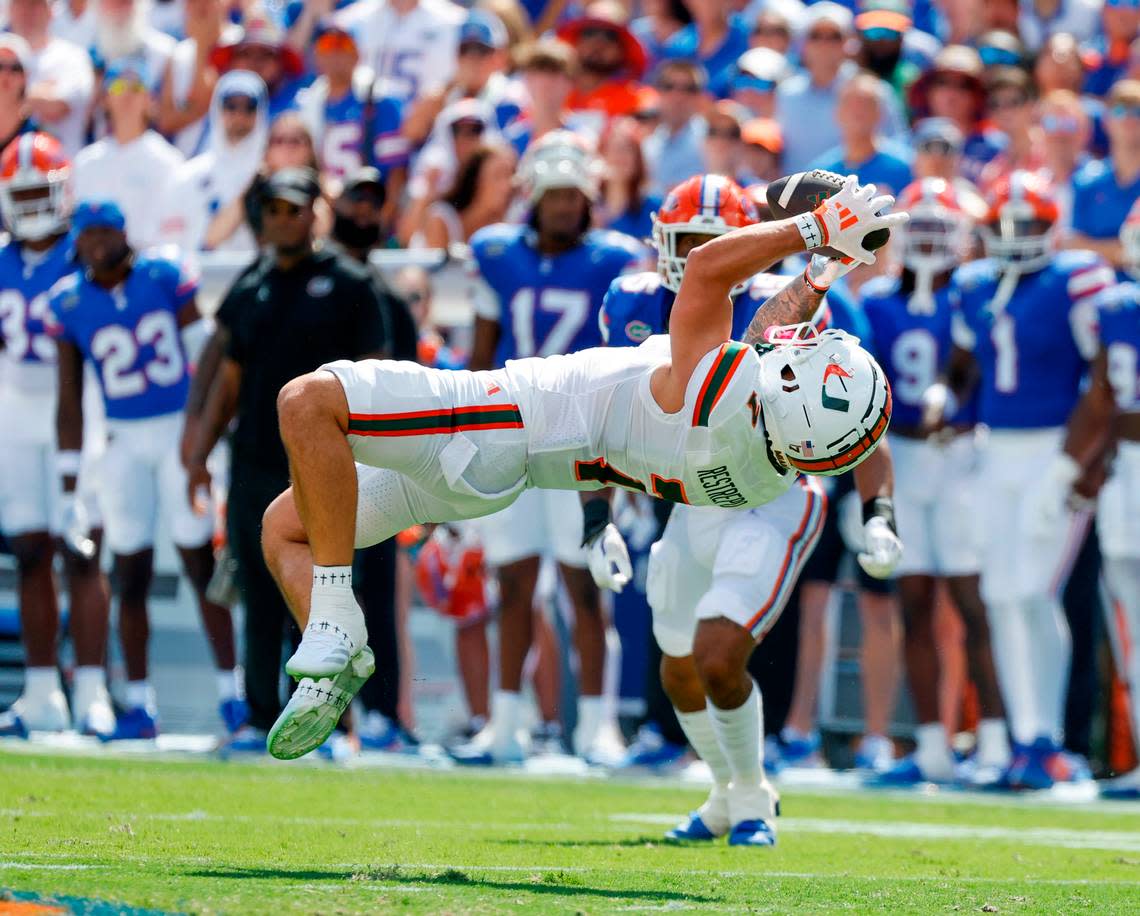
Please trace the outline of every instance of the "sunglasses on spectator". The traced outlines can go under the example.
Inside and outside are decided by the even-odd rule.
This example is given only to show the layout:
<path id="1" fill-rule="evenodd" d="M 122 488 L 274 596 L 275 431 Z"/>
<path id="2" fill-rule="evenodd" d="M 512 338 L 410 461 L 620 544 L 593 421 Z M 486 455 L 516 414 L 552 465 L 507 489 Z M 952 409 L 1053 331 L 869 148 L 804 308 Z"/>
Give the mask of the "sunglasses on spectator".
<path id="1" fill-rule="evenodd" d="M 268 216 L 277 217 L 296 218 L 301 214 L 303 208 L 294 203 L 278 198 L 272 198 L 264 202 L 262 209 L 264 215 Z"/>
<path id="2" fill-rule="evenodd" d="M 383 206 L 384 202 L 384 197 L 382 191 L 373 186 L 360 186 L 344 193 L 344 195 L 347 200 L 353 203 L 367 203 L 378 208 Z"/>
<path id="3" fill-rule="evenodd" d="M 861 34 L 862 39 L 866 41 L 898 41 L 902 39 L 902 33 L 893 29 L 881 27 L 876 27 L 863 30 Z"/>
<path id="4" fill-rule="evenodd" d="M 244 96 L 231 96 L 223 99 L 222 106 L 223 111 L 232 113 L 253 114 L 257 111 L 257 103 L 254 99 Z"/>
<path id="5" fill-rule="evenodd" d="M 580 40 L 596 39 L 600 39 L 608 41 L 612 43 L 620 43 L 620 35 L 616 30 L 608 28 L 595 26 L 583 28 L 579 33 Z"/>
<path id="6" fill-rule="evenodd" d="M 948 156 L 956 152 L 950 143 L 941 139 L 931 139 L 920 144 L 915 148 L 920 152 L 936 155 Z"/>
<path id="7" fill-rule="evenodd" d="M 978 49 L 980 57 L 985 67 L 998 66 L 1021 66 L 1021 57 L 1016 52 L 992 46 L 984 46 Z"/>
<path id="8" fill-rule="evenodd" d="M 719 128 L 709 127 L 706 134 L 708 138 L 712 138 L 734 140 L 741 140 L 741 132 L 739 128 L 725 127 L 717 127 Z"/>
<path id="9" fill-rule="evenodd" d="M 405 296 L 409 304 L 414 305 L 418 304 L 424 301 L 428 298 L 425 292 L 418 290 L 414 290 L 406 293 Z"/>
<path id="10" fill-rule="evenodd" d="M 112 96 L 117 96 L 136 91 L 145 91 L 146 87 L 142 82 L 134 78 L 125 77 L 115 79 L 107 85 L 106 92 Z"/>
<path id="11" fill-rule="evenodd" d="M 14 61 L 10 62 L 0 62 L 0 73 L 5 72 L 20 74 L 24 72 L 23 66 L 18 61 Z"/>
<path id="12" fill-rule="evenodd" d="M 752 30 L 751 35 L 773 37 L 790 37 L 790 31 L 782 26 L 770 25 L 760 25 Z"/>
<path id="13" fill-rule="evenodd" d="M 1047 133 L 1066 134 L 1076 134 L 1079 128 L 1079 123 L 1077 118 L 1070 115 L 1054 114 L 1044 114 L 1041 119 L 1041 126 Z"/>
<path id="14" fill-rule="evenodd" d="M 314 43 L 314 50 L 318 53 L 353 52 L 357 51 L 357 45 L 351 35 L 339 32 L 328 32 L 319 36 Z"/>
<path id="15" fill-rule="evenodd" d="M 754 90 L 760 92 L 771 92 L 775 90 L 777 83 L 773 80 L 768 80 L 746 74 L 741 74 L 733 78 L 731 85 L 732 91 Z"/>
<path id="16" fill-rule="evenodd" d="M 307 138 L 301 134 L 278 134 L 270 137 L 268 142 L 271 146 L 275 145 L 298 146 L 308 146 Z"/>
<path id="17" fill-rule="evenodd" d="M 472 54 L 482 57 L 489 57 L 494 53 L 494 49 L 478 42 L 467 42 L 460 45 L 458 52 L 460 56 Z"/>
<path id="18" fill-rule="evenodd" d="M 1029 100 L 1027 97 L 1021 94 L 992 95 L 988 100 L 987 104 L 990 109 L 996 111 L 1019 108 L 1027 104 Z"/>
<path id="19" fill-rule="evenodd" d="M 633 119 L 641 123 L 646 123 L 655 121 L 659 119 L 661 114 L 659 109 L 646 109 L 638 111 L 633 114 Z"/>
<path id="20" fill-rule="evenodd" d="M 1140 105 L 1129 105 L 1118 103 L 1112 106 L 1110 113 L 1113 118 L 1121 118 L 1125 117 L 1140 118 Z"/>
<path id="21" fill-rule="evenodd" d="M 462 136 L 471 137 L 477 137 L 482 135 L 485 129 L 485 125 L 477 121 L 458 121 L 451 125 L 451 130 L 453 137 L 458 137 Z"/>
<path id="22" fill-rule="evenodd" d="M 663 81 L 657 84 L 658 92 L 680 92 L 688 94 L 696 94 L 700 91 L 698 86 L 694 83 L 676 83 L 668 81 Z"/>
<path id="23" fill-rule="evenodd" d="M 824 32 L 811 32 L 806 37 L 806 41 L 818 42 L 839 43 L 844 42 L 844 36 L 839 32 L 826 31 Z"/>
<path id="24" fill-rule="evenodd" d="M 974 88 L 974 83 L 967 78 L 948 75 L 939 75 L 934 77 L 931 82 L 932 88 L 943 88 L 956 89 L 966 91 L 972 91 Z"/>

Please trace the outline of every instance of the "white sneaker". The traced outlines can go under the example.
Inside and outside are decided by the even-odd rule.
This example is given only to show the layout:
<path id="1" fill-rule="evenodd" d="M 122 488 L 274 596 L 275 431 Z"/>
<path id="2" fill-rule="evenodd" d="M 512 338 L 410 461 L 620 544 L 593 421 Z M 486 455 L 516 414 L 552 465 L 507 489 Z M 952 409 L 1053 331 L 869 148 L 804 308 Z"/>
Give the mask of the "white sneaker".
<path id="1" fill-rule="evenodd" d="M 285 666 L 286 673 L 295 678 L 332 678 L 344 671 L 352 660 L 366 647 L 367 633 L 363 613 L 355 605 L 351 612 L 341 615 L 342 620 L 311 616 L 303 634 L 300 645 Z"/>
<path id="2" fill-rule="evenodd" d="M 591 744 L 581 756 L 589 763 L 596 766 L 615 767 L 619 766 L 625 758 L 626 752 L 626 747 L 615 722 L 609 721 L 600 726 Z"/>
<path id="3" fill-rule="evenodd" d="M 267 746 L 271 755 L 279 759 L 294 759 L 304 755 L 322 745 L 333 731 L 350 702 L 375 669 L 374 654 L 365 645 L 335 676 L 317 679 L 310 677 L 302 678 L 285 708 L 269 732 Z"/>
<path id="4" fill-rule="evenodd" d="M 496 766 L 523 763 L 529 754 L 520 736 L 520 731 L 516 730 L 514 734 L 498 735 L 493 720 L 468 742 L 448 749 L 448 754 L 457 764 L 472 766 Z"/>
<path id="5" fill-rule="evenodd" d="M 894 764 L 894 747 L 890 739 L 881 735 L 868 734 L 862 738 L 855 755 L 855 768 L 880 773 L 890 770 Z"/>
<path id="6" fill-rule="evenodd" d="M 2 716 L 0 720 L 0 734 L 12 734 L 26 737 L 27 732 L 34 731 L 61 732 L 69 728 L 71 718 L 66 698 L 61 690 L 53 689 L 49 693 L 32 698 L 23 693 Z"/>
<path id="7" fill-rule="evenodd" d="M 86 696 L 77 689 L 73 695 L 72 721 L 74 729 L 81 734 L 97 736 L 112 734 L 116 726 L 116 719 L 109 693 L 104 685 L 99 685 L 97 689 L 92 690 Z"/>

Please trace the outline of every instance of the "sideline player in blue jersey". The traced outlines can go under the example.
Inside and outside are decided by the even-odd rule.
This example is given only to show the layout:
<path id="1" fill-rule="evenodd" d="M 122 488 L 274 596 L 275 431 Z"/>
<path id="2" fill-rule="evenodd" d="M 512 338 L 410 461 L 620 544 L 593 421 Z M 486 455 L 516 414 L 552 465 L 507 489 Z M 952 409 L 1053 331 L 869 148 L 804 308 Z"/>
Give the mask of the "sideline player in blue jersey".
<path id="1" fill-rule="evenodd" d="M 1140 201 L 1133 206 L 1119 233 L 1125 270 L 1119 276 L 1120 282 L 1103 290 L 1096 299 L 1099 346 L 1082 401 L 1070 419 L 1062 461 L 1071 462 L 1069 477 L 1102 467 L 1107 452 L 1113 452 L 1109 476 L 1100 493 L 1097 521 L 1107 586 L 1124 614 L 1108 613 L 1108 627 L 1117 668 L 1129 687 L 1133 740 L 1140 749 Z M 1101 795 L 1112 798 L 1140 798 L 1140 768 L 1101 784 Z M 1043 506 L 1046 512 L 1059 515 L 1070 493 L 1067 489 L 1057 489 L 1052 506 Z"/>
<path id="2" fill-rule="evenodd" d="M 189 385 L 189 367 L 180 332 L 200 318 L 196 304 L 197 278 L 162 253 L 136 254 L 127 243 L 123 213 L 110 201 L 87 201 L 77 207 L 71 223 L 79 269 L 60 280 L 49 294 L 48 330 L 58 341 L 59 398 L 57 420 L 58 445 L 61 452 L 77 452 L 83 445 L 83 362 L 90 361 L 97 371 L 107 420 L 108 442 L 102 461 L 98 496 L 120 587 L 119 631 L 127 673 L 127 709 L 117 722 L 113 738 L 153 738 L 157 733 L 155 696 L 147 678 L 149 625 L 146 604 L 153 571 L 153 546 L 159 500 L 168 500 L 169 524 L 187 577 L 195 592 L 218 670 L 222 718 L 233 732 L 246 718 L 235 673 L 234 638 L 229 609 L 210 602 L 204 594 L 215 567 L 211 539 L 215 524 L 207 493 L 198 507 L 189 505 L 185 472 L 179 459 L 178 442 Z M 75 477 L 65 476 L 64 492 L 74 491 Z"/>
<path id="3" fill-rule="evenodd" d="M 475 309 L 475 334 L 469 369 L 499 368 L 509 359 L 569 353 L 601 344 L 598 316 L 604 294 L 614 277 L 644 262 L 648 253 L 632 238 L 614 232 L 590 229 L 592 203 L 597 196 L 597 159 L 580 138 L 566 131 L 553 131 L 532 146 L 518 170 L 533 209 L 527 226 L 494 225 L 479 231 L 470 241 L 477 274 L 471 278 Z M 532 641 L 532 610 L 541 557 L 554 556 L 575 612 L 574 634 L 579 656 L 579 704 L 573 747 L 580 756 L 601 755 L 600 740 L 609 756 L 616 741 L 602 701 L 607 629 L 596 583 L 587 570 L 587 556 L 581 545 L 582 511 L 578 496 L 570 491 L 526 491 L 514 505 L 479 524 L 487 562 L 498 570 L 501 592 L 499 688 L 493 696 L 490 723 L 469 745 L 457 751 L 457 760 L 482 763 L 519 760 L 524 752 L 516 736 L 521 716 L 519 693 L 523 665 Z"/>
<path id="4" fill-rule="evenodd" d="M 1116 282 L 1112 270 L 1098 254 L 1082 250 L 1055 251 L 1054 239 L 1060 210 L 1047 184 L 1035 175 L 1017 170 L 993 190 L 983 237 L 988 257 L 959 267 L 951 278 L 958 309 L 951 324 L 955 345 L 947 372 L 956 403 L 965 403 L 977 386 L 977 420 L 990 429 L 980 456 L 978 527 L 982 546 L 982 594 L 987 606 L 997 672 L 1015 746 L 1012 762 L 1001 782 L 1012 788 L 1042 788 L 1083 775 L 1080 763 L 1060 751 L 1071 643 L 1058 595 L 1088 524 L 1087 514 L 1059 508 L 1050 520 L 1035 509 L 1075 482 L 1061 451 L 1064 426 L 1078 401 L 1088 362 L 1096 353 L 1094 294 Z"/>
<path id="5" fill-rule="evenodd" d="M 760 742 L 763 734 L 760 692 L 746 673 L 751 690 L 742 704 L 732 702 L 733 681 L 748 663 L 729 642 L 717 638 L 717 620 L 726 617 L 748 630 L 753 641 L 761 641 L 782 612 L 803 567 L 823 529 L 828 497 L 817 479 L 801 475 L 797 485 L 763 507 L 743 510 L 675 505 L 661 539 L 651 548 L 646 594 L 653 613 L 653 633 L 662 650 L 660 678 L 687 739 L 713 772 L 714 787 L 705 803 L 666 836 L 672 839 L 709 840 L 727 834 L 731 845 L 768 846 L 774 844 L 777 794 L 765 777 Z M 665 331 L 690 250 L 708 239 L 761 220 L 748 195 L 728 177 L 694 176 L 670 191 L 654 221 L 654 238 L 658 251 L 658 270 L 615 279 L 603 303 L 602 328 L 610 346 L 636 345 L 646 337 Z M 871 501 L 882 500 L 868 520 L 866 564 L 887 577 L 901 555 L 901 544 L 886 522 L 891 490 L 890 458 L 880 451 L 855 471 Z M 764 273 L 734 287 L 733 334 L 741 337 L 759 305 L 798 278 Z M 831 312 L 822 302 L 814 319 L 817 324 L 831 321 Z"/>
<path id="6" fill-rule="evenodd" d="M 56 452 L 52 423 L 56 400 L 56 345 L 44 328 L 49 291 L 58 280 L 75 269 L 67 236 L 70 207 L 67 194 L 70 166 L 57 140 L 44 133 L 27 133 L 11 142 L 0 155 L 0 213 L 12 239 L 0 249 L 0 527 L 16 559 L 21 633 L 26 662 L 24 691 L 10 709 L 0 714 L 0 736 L 27 736 L 29 730 L 63 730 L 70 725 L 87 734 L 109 734 L 115 723 L 104 668 L 108 621 L 108 589 L 97 558 L 102 536 L 92 497 L 91 462 L 82 462 L 78 451 Z M 53 575 L 56 538 L 60 541 L 70 600 L 69 621 L 76 661 L 70 712 L 60 681 L 57 652 L 60 613 Z M 81 475 L 83 496 L 64 498 L 58 482 L 63 470 Z"/>
<path id="7" fill-rule="evenodd" d="M 959 772 L 939 710 L 939 659 L 933 630 L 938 581 L 944 581 L 965 626 L 968 671 L 977 689 L 981 715 L 972 770 L 973 781 L 992 781 L 1008 766 L 1010 753 L 1001 699 L 994 669 L 985 606 L 981 599 L 976 531 L 977 497 L 975 432 L 972 403 L 947 412 L 943 430 L 933 435 L 923 422 L 924 405 L 929 401 L 944 405 L 947 389 L 938 382 L 952 350 L 951 321 L 954 303 L 950 271 L 967 256 L 971 243 L 971 223 L 952 185 L 939 178 L 925 178 L 904 189 L 899 203 L 912 217 L 896 241 L 902 249 L 902 275 L 871 279 L 860 290 L 863 309 L 872 330 L 873 348 L 890 381 L 894 397 L 894 415 L 888 436 L 895 465 L 897 525 L 907 547 L 896 573 L 904 620 L 906 672 L 917 714 L 916 751 L 874 782 L 889 785 L 954 781 Z"/>

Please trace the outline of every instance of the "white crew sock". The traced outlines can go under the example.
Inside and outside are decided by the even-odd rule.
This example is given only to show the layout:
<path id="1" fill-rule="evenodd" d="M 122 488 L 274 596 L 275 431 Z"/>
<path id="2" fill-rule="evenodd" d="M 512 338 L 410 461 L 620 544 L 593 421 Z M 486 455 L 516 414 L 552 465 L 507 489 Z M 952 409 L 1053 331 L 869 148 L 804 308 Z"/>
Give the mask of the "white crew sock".
<path id="1" fill-rule="evenodd" d="M 152 716 L 156 714 L 157 710 L 156 696 L 153 688 L 148 680 L 126 682 L 126 703 L 129 708 L 143 708 Z"/>
<path id="2" fill-rule="evenodd" d="M 915 730 L 916 749 L 915 759 L 923 773 L 928 779 L 939 781 L 950 781 L 954 775 L 954 760 L 950 750 L 944 726 L 939 722 L 920 724 Z"/>
<path id="3" fill-rule="evenodd" d="M 366 642 L 367 636 L 363 614 L 358 605 L 353 591 L 351 566 L 314 566 L 309 621 L 319 620 L 332 622 L 344 628 L 354 643 L 361 647 Z"/>
<path id="4" fill-rule="evenodd" d="M 987 604 L 987 616 L 991 633 L 991 643 L 996 671 L 1011 732 L 1015 741 L 1027 747 L 1037 736 L 1038 722 L 1036 684 L 1031 674 L 1032 654 L 1032 640 L 1025 609 L 1019 601 L 996 602 L 992 601 Z"/>
<path id="5" fill-rule="evenodd" d="M 573 741 L 575 753 L 579 755 L 585 754 L 591 750 L 597 737 L 602 724 L 605 712 L 605 701 L 603 696 L 591 696 L 579 695 L 577 703 L 577 722 L 574 730 Z"/>
<path id="6" fill-rule="evenodd" d="M 49 667 L 30 667 L 25 670 L 24 696 L 32 703 L 38 703 L 45 702 L 54 692 L 61 691 L 62 687 L 58 668 L 51 666 Z"/>
<path id="7" fill-rule="evenodd" d="M 220 669 L 215 672 L 217 691 L 219 702 L 223 702 L 243 698 L 243 679 L 239 668 L 226 670 Z"/>
<path id="8" fill-rule="evenodd" d="M 106 676 L 104 667 L 97 666 L 82 666 L 75 668 L 73 682 L 75 696 L 93 697 L 106 692 Z"/>
<path id="9" fill-rule="evenodd" d="M 976 737 L 976 764 L 980 767 L 993 767 L 1005 770 L 1011 760 L 1011 753 L 1005 720 L 1001 719 L 985 719 L 978 722 Z"/>
<path id="10" fill-rule="evenodd" d="M 722 709 L 709 702 L 707 706 L 714 733 L 731 770 L 732 778 L 729 796 L 730 816 L 734 824 L 747 820 L 761 819 L 774 826 L 776 793 L 766 779 L 763 769 L 763 730 L 760 692 L 753 681 L 750 694 L 742 705 L 734 709 Z"/>
<path id="11" fill-rule="evenodd" d="M 728 798 L 732 774 L 730 765 L 721 748 L 716 736 L 707 705 L 705 709 L 694 712 L 684 712 L 675 709 L 678 720 L 691 746 L 708 766 L 715 782 L 708 798 L 698 809 L 698 813 L 708 829 L 716 835 L 727 833 L 731 825 Z"/>
<path id="12" fill-rule="evenodd" d="M 515 691 L 496 690 L 492 696 L 490 727 L 492 731 L 494 748 L 504 748 L 517 742 L 521 711 L 521 700 L 519 692 Z"/>
<path id="13" fill-rule="evenodd" d="M 1064 736 L 1064 711 L 1068 687 L 1071 658 L 1071 636 L 1060 600 L 1050 597 L 1038 597 L 1026 601 L 1027 618 L 1033 638 L 1030 672 L 1037 700 L 1037 719 L 1036 736 L 1049 738 L 1059 745 Z"/>

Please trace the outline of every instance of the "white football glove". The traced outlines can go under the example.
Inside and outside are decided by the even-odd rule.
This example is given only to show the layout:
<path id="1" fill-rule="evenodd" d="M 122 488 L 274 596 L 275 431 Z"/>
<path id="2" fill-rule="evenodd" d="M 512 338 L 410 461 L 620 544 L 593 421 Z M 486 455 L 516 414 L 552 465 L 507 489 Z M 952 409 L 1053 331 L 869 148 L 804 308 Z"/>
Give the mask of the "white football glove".
<path id="1" fill-rule="evenodd" d="M 867 234 L 878 229 L 890 229 L 900 226 L 910 218 L 906 213 L 878 214 L 895 203 L 895 197 L 888 195 L 876 196 L 875 184 L 859 185 L 856 176 L 849 174 L 840 190 L 825 200 L 810 214 L 816 225 L 816 232 L 805 231 L 805 226 L 800 226 L 807 248 L 829 246 L 859 263 L 873 264 L 876 260 L 875 252 L 865 249 L 862 242 Z"/>
<path id="2" fill-rule="evenodd" d="M 627 547 L 623 537 L 615 525 L 609 522 L 600 533 L 585 545 L 589 570 L 597 586 L 619 594 L 632 577 L 632 567 Z"/>
<path id="3" fill-rule="evenodd" d="M 890 527 L 886 519 L 880 516 L 873 516 L 863 525 L 863 550 L 857 554 L 857 561 L 864 571 L 870 576 L 877 579 L 888 579 L 902 558 L 903 546 L 899 537 Z"/>
<path id="4" fill-rule="evenodd" d="M 1028 532 L 1030 537 L 1048 537 L 1066 522 L 1073 485 L 1080 476 L 1081 470 L 1076 461 L 1064 451 L 1052 459 L 1033 494 L 1029 505 Z"/>
<path id="5" fill-rule="evenodd" d="M 85 559 L 91 559 L 95 556 L 96 546 L 90 535 L 90 524 L 86 508 L 74 491 L 61 493 L 58 509 L 57 526 L 61 538 L 68 550 Z"/>
<path id="6" fill-rule="evenodd" d="M 810 286 L 818 292 L 824 293 L 837 281 L 859 265 L 856 261 L 849 259 L 841 259 L 813 253 L 805 270 L 805 279 Z"/>

